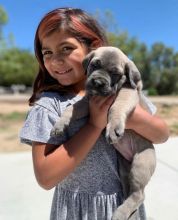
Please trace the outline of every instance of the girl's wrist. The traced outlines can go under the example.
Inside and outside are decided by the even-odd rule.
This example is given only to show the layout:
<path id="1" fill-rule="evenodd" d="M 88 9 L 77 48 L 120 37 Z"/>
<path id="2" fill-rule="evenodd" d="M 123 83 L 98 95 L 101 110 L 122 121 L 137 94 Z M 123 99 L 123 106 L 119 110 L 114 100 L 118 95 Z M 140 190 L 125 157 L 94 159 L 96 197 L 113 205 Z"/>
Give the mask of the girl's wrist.
<path id="1" fill-rule="evenodd" d="M 89 119 L 87 123 L 88 125 L 89 126 L 97 132 L 101 133 L 104 128 L 96 125 L 97 124 L 95 124 L 90 120 Z"/>

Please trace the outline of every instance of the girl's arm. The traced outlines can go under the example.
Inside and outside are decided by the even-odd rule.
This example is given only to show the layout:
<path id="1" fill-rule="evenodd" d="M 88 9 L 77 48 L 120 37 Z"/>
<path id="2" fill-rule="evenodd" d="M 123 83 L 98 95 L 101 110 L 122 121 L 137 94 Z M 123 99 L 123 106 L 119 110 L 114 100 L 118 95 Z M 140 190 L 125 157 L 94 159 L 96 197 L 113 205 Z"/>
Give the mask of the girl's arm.
<path id="1" fill-rule="evenodd" d="M 147 139 L 156 144 L 165 142 L 168 139 L 169 135 L 169 131 L 168 127 L 164 121 L 162 119 L 155 115 L 152 115 L 146 111 L 138 105 L 130 116 L 128 120 L 126 125 L 126 129 L 131 129 L 133 130 Z"/>
<path id="2" fill-rule="evenodd" d="M 51 189 L 61 181 L 75 169 L 87 155 L 92 148 L 99 137 L 102 131 L 105 127 L 107 123 L 107 114 L 110 106 L 113 101 L 113 97 L 106 98 L 98 97 L 92 97 L 89 103 L 90 109 L 90 115 L 88 123 L 81 128 L 73 137 L 64 144 L 60 146 L 49 145 L 49 144 L 33 142 L 32 154 L 35 174 L 38 182 L 43 188 L 47 189 Z"/>
<path id="3" fill-rule="evenodd" d="M 83 160 L 92 148 L 101 133 L 102 129 L 97 128 L 92 125 L 88 123 L 83 127 L 80 131 L 64 144 L 59 147 L 57 145 L 55 150 L 51 150 L 56 147 L 48 144 L 38 143 L 34 142 L 32 150 L 33 161 L 36 178 L 38 182 L 42 187 L 46 189 L 50 189 L 63 179 L 74 170 L 77 165 Z"/>

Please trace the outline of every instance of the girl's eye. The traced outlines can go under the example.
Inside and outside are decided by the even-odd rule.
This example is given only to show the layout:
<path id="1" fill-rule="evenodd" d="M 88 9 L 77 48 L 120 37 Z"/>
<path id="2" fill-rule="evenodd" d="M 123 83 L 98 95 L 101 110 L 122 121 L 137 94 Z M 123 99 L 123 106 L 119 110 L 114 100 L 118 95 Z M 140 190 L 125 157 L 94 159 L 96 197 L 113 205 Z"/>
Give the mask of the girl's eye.
<path id="1" fill-rule="evenodd" d="M 62 51 L 68 53 L 70 53 L 73 49 L 73 48 L 69 46 L 66 46 L 62 48 Z"/>
<path id="2" fill-rule="evenodd" d="M 52 51 L 42 51 L 42 55 L 44 60 L 50 59 L 52 55 Z"/>
<path id="3" fill-rule="evenodd" d="M 53 53 L 50 51 L 45 51 L 41 53 L 44 55 L 43 56 L 51 55 Z"/>

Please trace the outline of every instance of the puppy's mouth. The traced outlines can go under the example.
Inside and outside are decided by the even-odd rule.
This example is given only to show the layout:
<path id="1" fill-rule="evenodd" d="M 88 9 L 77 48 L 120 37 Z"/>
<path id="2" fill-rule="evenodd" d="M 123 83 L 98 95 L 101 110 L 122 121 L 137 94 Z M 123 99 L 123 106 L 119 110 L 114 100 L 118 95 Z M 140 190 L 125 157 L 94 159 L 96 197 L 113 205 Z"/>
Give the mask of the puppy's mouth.
<path id="1" fill-rule="evenodd" d="M 112 88 L 110 86 L 109 82 L 106 80 L 102 78 L 94 78 L 96 79 L 92 79 L 88 81 L 87 80 L 86 87 L 87 93 L 92 96 L 95 95 L 104 96 L 108 96 L 112 94 L 113 94 Z"/>
<path id="2" fill-rule="evenodd" d="M 108 96 L 112 95 L 112 92 L 104 91 L 93 90 L 91 91 L 87 91 L 88 95 L 91 96 L 95 96 L 96 95 L 105 97 Z"/>

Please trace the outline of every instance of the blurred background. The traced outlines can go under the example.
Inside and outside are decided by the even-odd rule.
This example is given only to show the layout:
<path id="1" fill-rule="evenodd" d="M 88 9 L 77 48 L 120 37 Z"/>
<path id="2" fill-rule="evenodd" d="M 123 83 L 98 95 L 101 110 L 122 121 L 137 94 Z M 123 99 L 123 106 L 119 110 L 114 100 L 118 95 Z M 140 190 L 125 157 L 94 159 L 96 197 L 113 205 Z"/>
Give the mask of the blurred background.
<path id="1" fill-rule="evenodd" d="M 9 0 L 1 0 L 0 5 L 0 103 L 0 124 L 1 130 L 0 137 L 1 143 L 0 152 L 8 151 L 9 152 L 30 149 L 20 144 L 17 137 L 18 132 L 26 115 L 28 108 L 28 99 L 31 92 L 31 88 L 33 81 L 38 69 L 38 66 L 34 55 L 33 44 L 35 32 L 40 20 L 48 11 L 58 7 L 63 7 L 68 6 L 81 8 L 85 10 L 96 18 L 106 30 L 110 44 L 119 48 L 125 52 L 135 63 L 140 71 L 143 79 L 145 92 L 158 107 L 158 113 L 167 121 L 171 128 L 171 135 L 178 135 L 178 121 L 176 117 L 178 110 L 177 104 L 178 86 L 178 27 L 178 18 L 177 14 L 178 8 L 178 1 L 172 0 L 158 1 L 150 0 L 145 1 L 139 0 L 134 1 L 116 0 L 107 1 L 99 0 L 98 1 L 68 0 L 38 1 L 34 0 L 28 1 L 18 0 L 17 2 Z"/>
<path id="2" fill-rule="evenodd" d="M 28 100 L 32 90 L 32 84 L 38 70 L 38 66 L 34 54 L 33 44 L 35 32 L 39 22 L 45 13 L 57 7 L 77 7 L 85 10 L 96 18 L 106 30 L 109 41 L 112 46 L 118 47 L 134 61 L 141 73 L 144 84 L 144 91 L 156 106 L 158 110 L 157 113 L 170 125 L 171 137 L 177 137 L 178 133 L 178 119 L 177 115 L 178 109 L 178 28 L 178 18 L 177 14 L 178 8 L 178 0 L 167 0 L 163 1 L 159 0 L 137 0 L 133 1 L 129 0 L 112 0 L 108 1 L 102 0 L 92 0 L 88 1 L 78 0 L 42 0 L 44 1 L 34 0 L 27 1 L 21 0 L 16 1 L 8 0 L 1 0 L 0 3 L 0 148 L 1 162 L 11 158 L 13 167 L 13 159 L 17 153 L 27 153 L 27 159 L 31 162 L 30 153 L 31 149 L 30 147 L 19 143 L 18 134 L 29 109 Z M 0 211 L 0 218 L 8 220 L 13 219 L 49 219 L 41 213 L 41 217 L 24 217 L 25 215 L 20 217 L 18 212 L 17 218 L 13 218 L 5 212 L 1 217 L 2 205 Z M 27 170 L 29 171 L 31 176 L 33 176 L 32 165 L 31 163 Z M 1 205 L 8 203 L 8 199 L 0 201 Z M 0 167 L 2 175 L 0 177 L 5 178 L 2 166 Z M 37 188 L 35 180 L 30 179 Z M 43 192 L 38 199 L 43 198 Z M 21 206 L 25 197 L 22 197 Z M 6 182 L 11 179 L 5 179 Z M 34 192 L 38 191 L 36 187 Z M 25 170 L 21 173 L 25 174 Z M 48 208 L 49 202 L 46 206 Z"/>

